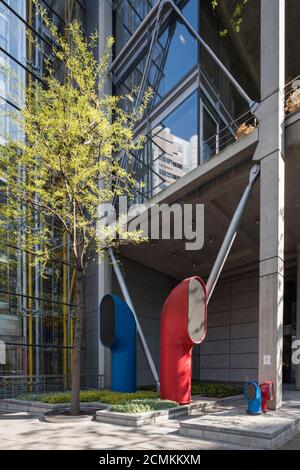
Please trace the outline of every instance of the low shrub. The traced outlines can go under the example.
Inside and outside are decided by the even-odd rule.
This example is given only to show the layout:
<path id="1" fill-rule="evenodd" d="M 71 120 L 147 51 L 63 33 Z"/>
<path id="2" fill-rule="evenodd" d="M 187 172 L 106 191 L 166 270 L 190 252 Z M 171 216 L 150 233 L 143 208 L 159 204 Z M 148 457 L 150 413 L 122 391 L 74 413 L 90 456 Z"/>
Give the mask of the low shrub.
<path id="1" fill-rule="evenodd" d="M 19 400 L 30 401 L 41 401 L 43 395 L 37 394 L 26 394 L 22 395 L 20 395 L 16 398 Z"/>
<path id="2" fill-rule="evenodd" d="M 243 386 L 236 384 L 227 384 L 205 383 L 192 383 L 192 395 L 199 395 L 204 397 L 208 397 L 223 398 L 243 394 Z"/>
<path id="3" fill-rule="evenodd" d="M 198 395 L 208 397 L 212 397 L 221 398 L 243 394 L 243 385 L 237 384 L 208 383 L 202 383 L 192 382 L 192 395 Z M 146 386 L 140 386 L 140 390 L 155 391 L 155 387 L 152 385 L 148 385 Z"/>
<path id="4" fill-rule="evenodd" d="M 138 391 L 135 393 L 128 393 L 114 392 L 107 390 L 85 390 L 80 392 L 80 402 L 100 402 L 110 404 L 117 404 L 122 403 L 136 399 L 153 399 L 158 398 L 159 394 L 157 392 L 147 391 Z M 57 393 L 41 394 L 29 394 L 18 397 L 20 399 L 30 401 L 39 401 L 45 403 L 53 404 L 57 404 L 70 403 L 71 399 L 71 392 L 55 392 Z"/>
<path id="5" fill-rule="evenodd" d="M 111 407 L 111 411 L 123 413 L 139 413 L 153 411 L 168 409 L 173 408 L 179 406 L 176 402 L 168 400 L 154 399 L 136 399 L 129 402 L 114 405 Z"/>
<path id="6" fill-rule="evenodd" d="M 154 391 L 155 393 L 156 389 L 155 385 L 149 384 L 151 385 L 145 385 L 139 386 L 139 390 L 146 391 Z"/>
<path id="7" fill-rule="evenodd" d="M 154 400 L 159 398 L 159 394 L 149 388 L 146 390 L 140 390 L 135 393 L 129 393 L 113 392 L 109 390 L 84 390 L 80 392 L 80 402 L 100 402 L 112 405 L 124 405 L 124 403 L 131 402 L 137 400 Z M 221 398 L 243 394 L 243 386 L 234 384 L 199 383 L 192 383 L 192 395 L 199 395 L 205 397 L 210 397 Z M 71 399 L 71 394 L 68 390 L 67 392 L 59 392 L 44 394 L 28 394 L 17 397 L 20 399 L 28 401 L 38 401 L 51 404 L 59 404 L 70 403 Z"/>

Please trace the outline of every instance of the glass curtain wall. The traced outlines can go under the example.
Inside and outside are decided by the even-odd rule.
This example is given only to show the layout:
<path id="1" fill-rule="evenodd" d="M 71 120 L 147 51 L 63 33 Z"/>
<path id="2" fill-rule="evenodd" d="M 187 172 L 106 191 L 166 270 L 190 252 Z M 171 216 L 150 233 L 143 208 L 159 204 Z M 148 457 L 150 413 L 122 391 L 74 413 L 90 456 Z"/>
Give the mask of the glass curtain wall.
<path id="1" fill-rule="evenodd" d="M 134 155 L 133 169 L 142 186 L 138 199 L 151 197 L 200 164 L 204 163 L 215 155 L 227 145 L 235 141 L 235 132 L 234 121 L 248 110 L 248 105 L 217 65 L 210 55 L 200 46 L 177 15 L 169 9 L 165 14 L 151 58 L 149 73 L 147 79 L 147 87 L 151 87 L 154 92 L 153 97 L 139 131 L 148 137 L 143 150 Z M 150 19 L 146 27 L 148 34 L 142 34 L 134 42 L 131 48 L 118 56 L 125 38 L 129 39 L 136 28 L 129 31 L 128 24 L 136 18 L 136 14 L 132 12 L 130 1 L 125 1 L 115 9 L 116 56 L 118 60 L 118 66 L 114 76 L 115 93 L 124 97 L 124 107 L 132 111 L 145 67 L 151 36 L 156 18 Z M 253 97 L 255 90 L 243 69 L 243 65 L 228 36 L 221 38 L 220 31 L 224 28 L 216 12 L 212 9 L 210 0 L 175 1 L 189 22 L 199 33 L 248 94 Z M 150 10 L 151 5 L 145 0 L 138 2 L 140 10 L 144 12 L 139 18 L 139 25 Z"/>
<path id="2" fill-rule="evenodd" d="M 117 55 L 125 45 L 149 12 L 156 2 L 156 0 L 118 0 L 115 2 L 114 13 L 114 35 L 116 39 L 115 51 Z"/>
<path id="3" fill-rule="evenodd" d="M 198 123 L 197 110 L 198 92 L 196 90 L 181 103 L 165 116 L 155 120 L 149 133 L 146 145 L 140 155 L 136 155 L 133 161 L 136 178 L 143 184 L 139 198 L 149 198 L 156 194 L 186 174 L 198 165 Z M 138 157 L 139 166 L 135 164 Z M 140 162 L 147 162 L 144 165 Z"/>
<path id="4" fill-rule="evenodd" d="M 152 87 L 154 94 L 150 107 L 151 109 L 156 104 L 181 80 L 193 69 L 197 67 L 197 43 L 183 24 L 179 21 L 177 15 L 173 14 L 169 15 L 162 27 L 152 54 L 149 72 L 147 79 L 147 87 Z M 116 93 L 126 97 L 126 109 L 132 109 L 143 74 L 146 62 L 149 46 L 150 36 L 142 45 L 142 52 L 135 57 L 132 63 L 128 68 L 125 63 L 124 70 L 116 80 Z M 193 26 L 197 29 L 197 0 L 192 0 L 184 3 L 181 9 L 183 13 Z M 118 43 L 118 35 L 115 42 Z"/>
<path id="5" fill-rule="evenodd" d="M 39 265 L 33 266 L 34 259 L 32 254 L 22 252 L 18 247 L 18 240 L 13 240 L 8 225 L 7 238 L 0 241 L 0 339 L 6 343 L 6 364 L 0 365 L 0 394 L 9 393 L 10 387 L 29 386 L 30 390 L 44 388 L 67 386 L 71 360 L 73 321 L 72 316 L 74 299 L 72 293 L 74 282 L 67 237 L 58 228 L 53 244 L 54 261 L 48 266 L 45 278 L 40 277 Z M 18 138 L 22 137 L 21 132 L 7 116 L 7 109 L 17 113 L 23 102 L 22 87 L 31 81 L 40 79 L 43 72 L 44 60 L 51 57 L 53 42 L 52 36 L 37 13 L 31 0 L 0 0 L 0 59 L 1 63 L 0 86 L 1 125 L 1 144 L 5 144 L 5 136 L 19 133 Z M 57 26 L 60 32 L 65 35 L 65 26 L 73 19 L 77 18 L 84 24 L 85 11 L 84 0 L 48 0 L 41 2 L 51 19 Z M 0 204 L 5 204 L 5 182 L 0 182 Z M 64 80 L 64 64 L 57 64 L 56 69 L 57 77 Z M 38 223 L 37 214 L 30 214 L 31 223 Z M 49 224 L 55 224 L 53 220 L 49 219 Z"/>

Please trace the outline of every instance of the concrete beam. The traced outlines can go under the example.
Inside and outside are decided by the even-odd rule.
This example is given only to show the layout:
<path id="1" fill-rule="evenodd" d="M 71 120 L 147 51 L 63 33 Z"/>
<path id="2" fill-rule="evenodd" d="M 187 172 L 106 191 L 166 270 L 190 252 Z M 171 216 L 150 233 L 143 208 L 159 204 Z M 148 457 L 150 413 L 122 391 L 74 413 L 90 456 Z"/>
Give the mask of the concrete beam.
<path id="1" fill-rule="evenodd" d="M 260 278 L 259 313 L 259 383 L 269 380 L 274 381 L 275 389 L 275 398 L 270 404 L 271 408 L 276 409 L 282 406 L 282 360 L 283 326 L 284 266 L 284 188 L 285 174 L 284 151 L 284 92 L 285 58 L 285 0 L 261 0 L 261 102 L 256 113 L 259 120 L 259 142 L 254 155 L 254 160 L 259 160 L 261 165 L 260 190 Z"/>

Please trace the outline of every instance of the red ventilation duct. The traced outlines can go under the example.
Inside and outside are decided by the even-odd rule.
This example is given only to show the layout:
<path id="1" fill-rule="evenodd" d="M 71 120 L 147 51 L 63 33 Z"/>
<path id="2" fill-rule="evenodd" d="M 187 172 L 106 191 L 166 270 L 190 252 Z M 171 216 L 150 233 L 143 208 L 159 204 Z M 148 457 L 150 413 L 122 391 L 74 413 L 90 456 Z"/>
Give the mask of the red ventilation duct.
<path id="1" fill-rule="evenodd" d="M 160 390 L 161 398 L 175 401 L 181 404 L 185 404 L 190 403 L 191 399 L 192 350 L 193 346 L 202 342 L 206 335 L 207 321 L 207 295 L 204 281 L 199 276 L 194 276 L 183 281 L 172 290 L 164 304 L 161 316 L 160 331 Z"/>

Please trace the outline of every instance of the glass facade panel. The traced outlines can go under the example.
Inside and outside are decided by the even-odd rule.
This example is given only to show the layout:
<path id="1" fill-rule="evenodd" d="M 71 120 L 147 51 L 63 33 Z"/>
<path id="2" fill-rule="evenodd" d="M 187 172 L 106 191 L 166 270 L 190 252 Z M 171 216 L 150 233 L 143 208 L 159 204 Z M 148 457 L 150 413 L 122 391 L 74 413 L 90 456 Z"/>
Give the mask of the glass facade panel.
<path id="1" fill-rule="evenodd" d="M 9 298 L 8 294 L 9 288 L 9 262 L 8 258 L 6 254 L 2 252 L 0 252 L 0 283 L 1 287 L 0 298 L 0 312 L 4 311 L 8 311 L 9 307 Z"/>
<path id="2" fill-rule="evenodd" d="M 116 38 L 116 54 L 118 54 L 149 12 L 153 6 L 156 2 L 156 0 L 124 0 L 117 2 L 114 11 L 114 27 L 115 31 L 114 34 Z"/>
<path id="3" fill-rule="evenodd" d="M 147 142 L 143 151 L 136 155 L 134 167 L 139 179 L 145 183 L 145 189 L 141 191 L 145 197 L 149 197 L 175 181 L 199 164 L 204 163 L 230 143 L 235 142 L 235 132 L 238 126 L 233 122 L 248 110 L 248 105 L 209 53 L 199 45 L 175 13 L 170 10 L 163 23 L 151 57 L 147 86 L 153 89 L 154 95 L 149 108 L 145 114 L 145 125 L 153 129 L 151 134 L 147 131 Z M 255 92 L 245 74 L 238 55 L 232 45 L 229 36 L 221 37 L 220 32 L 223 28 L 216 11 L 212 8 L 210 0 L 176 2 L 191 26 L 199 33 L 214 52 L 250 96 L 255 97 Z M 151 35 L 149 35 L 146 46 L 135 44 L 128 56 L 130 64 L 123 63 L 116 77 L 116 93 L 125 96 L 125 108 L 132 111 L 145 67 Z M 171 126 L 173 112 L 167 119 L 162 119 L 159 125 L 153 127 L 151 115 L 155 116 L 155 122 L 157 122 L 157 109 L 172 105 L 169 101 L 171 92 L 178 93 L 175 100 L 180 100 L 179 86 L 184 88 L 183 78 L 190 76 L 198 68 L 198 77 L 194 74 L 194 84 L 200 84 L 198 98 L 193 105 L 193 117 L 187 108 L 189 101 L 185 101 L 178 107 L 179 113 L 174 112 L 174 121 Z M 173 151 L 181 138 L 181 149 L 177 154 Z M 188 127 L 191 135 L 181 136 Z M 199 152 L 198 156 L 198 135 L 200 139 Z M 139 4 L 146 8 L 146 1 Z M 180 122 L 180 126 L 176 130 L 176 122 Z M 199 124 L 196 122 L 199 115 Z"/>
<path id="4" fill-rule="evenodd" d="M 212 155 L 216 154 L 217 135 L 218 129 L 217 122 L 213 118 L 206 108 L 203 105 L 203 143 L 202 158 L 204 162 L 208 161 Z"/>
<path id="5" fill-rule="evenodd" d="M 140 200 L 151 197 L 178 180 L 198 165 L 204 163 L 234 140 L 234 130 L 229 123 L 246 109 L 246 104 L 206 51 L 198 46 L 196 41 L 175 14 L 169 12 L 162 25 L 153 53 L 147 84 L 155 90 L 151 107 L 142 126 L 147 137 L 144 149 L 135 153 L 132 163 L 135 176 L 142 183 L 136 197 Z M 0 339 L 4 337 L 8 347 L 8 361 L 6 366 L 0 366 L 0 374 L 65 374 L 69 371 L 73 324 L 72 313 L 74 299 L 71 287 L 73 280 L 69 254 L 63 234 L 59 233 L 53 242 L 57 247 L 57 259 L 48 265 L 48 277 L 44 279 L 39 278 L 38 267 L 31 266 L 32 257 L 18 249 L 17 242 L 9 236 L 0 242 Z M 0 1 L 0 109 L 17 112 L 23 103 L 23 95 L 17 90 L 16 81 L 24 84 L 30 80 L 39 78 L 43 72 L 44 57 L 50 58 L 53 44 L 51 35 L 35 11 L 30 0 L 5 0 L 9 7 Z M 219 32 L 222 28 L 219 18 L 212 9 L 210 0 L 198 0 L 180 1 L 176 3 L 190 23 L 201 35 L 251 97 L 254 93 L 243 71 L 239 58 L 228 37 L 221 38 Z M 114 91 L 120 95 L 125 95 L 124 107 L 131 110 L 143 75 L 153 26 L 149 25 L 147 34 L 130 51 L 127 58 L 116 73 Z M 118 54 L 137 29 L 157 0 L 123 0 L 114 2 L 114 34 L 116 38 L 115 54 Z M 68 21 L 76 18 L 85 21 L 84 0 L 46 0 L 43 5 L 63 35 Z M 4 118 L 2 111 L 0 121 L 2 133 L 1 144 L 5 142 L 5 133 L 12 135 L 19 131 L 8 117 Z M 59 79 L 64 79 L 64 64 L 57 64 L 56 74 Z M 0 203 L 5 203 L 5 187 L 2 181 Z M 37 45 L 33 46 L 28 39 L 29 31 Z M 29 329 L 32 333 L 33 343 L 29 344 Z M 187 77 L 192 77 L 188 85 L 182 81 Z M 194 92 L 187 97 L 186 86 Z M 64 364 L 67 355 L 67 372 Z M 176 107 L 172 101 L 176 95 Z M 8 75 L 8 68 L 14 73 Z"/>
<path id="6" fill-rule="evenodd" d="M 150 71 L 150 81 L 156 93 L 155 104 L 180 81 L 197 63 L 197 43 L 193 36 L 189 33 L 187 29 L 176 17 L 172 15 L 169 21 L 169 25 L 160 36 L 155 48 L 153 56 L 152 65 Z M 182 10 L 184 16 L 189 17 L 195 6 L 193 2 L 188 2 Z M 193 14 L 194 22 L 197 16 Z"/>
<path id="7" fill-rule="evenodd" d="M 18 249 L 18 240 L 12 238 L 8 223 L 7 238 L 0 241 L 0 340 L 6 341 L 7 363 L 0 366 L 0 396 L 2 383 L 1 375 L 16 376 L 21 375 L 25 378 L 19 382 L 25 385 L 25 391 L 41 382 L 43 375 L 67 376 L 70 372 L 72 335 L 74 323 L 72 318 L 74 297 L 71 290 L 72 274 L 69 250 L 65 236 L 59 231 L 53 243 L 55 259 L 48 266 L 47 277 L 41 278 L 38 264 L 34 264 L 34 256 Z M 8 0 L 0 5 L 0 143 L 5 144 L 7 136 L 22 138 L 22 134 L 8 114 L 18 112 L 24 102 L 23 87 L 32 80 L 38 80 L 43 72 L 43 63 L 45 58 L 51 58 L 53 43 L 51 35 L 36 12 L 30 0 Z M 52 20 L 63 35 L 68 21 L 75 18 L 84 21 L 84 0 L 48 0 L 42 3 Z M 5 180 L 0 185 L 0 204 L 5 204 L 6 198 Z M 56 76 L 60 79 L 64 78 L 64 65 L 57 64 Z M 59 378 L 59 387 L 66 386 L 66 380 Z M 33 38 L 34 44 L 29 40 L 28 33 Z M 33 213 L 32 224 L 37 221 Z"/>
<path id="8" fill-rule="evenodd" d="M 235 129 L 231 126 L 230 122 L 226 121 L 226 117 L 222 115 L 221 110 L 220 103 L 209 100 L 202 92 L 200 103 L 200 110 L 202 126 L 201 127 L 201 154 L 200 159 L 201 163 L 204 163 L 222 150 L 229 144 L 235 141 Z"/>
<path id="9" fill-rule="evenodd" d="M 26 63 L 25 29 L 24 24 L 16 15 L 3 4 L 1 2 L 0 7 L 0 17 L 1 21 L 0 38 L 0 43 L 1 47 L 14 57 L 14 58 L 23 63 Z M 24 0 L 19 2 L 19 11 L 22 10 L 23 16 L 26 11 L 26 4 Z"/>
<path id="10" fill-rule="evenodd" d="M 26 65 L 26 35 L 24 26 L 16 16 L 0 2 L 0 19 L 1 23 L 0 34 L 0 87 L 1 107 L 6 109 L 5 102 L 17 107 L 21 106 L 23 102 L 23 93 L 22 88 L 25 82 L 25 71 L 22 65 Z M 25 14 L 26 10 L 26 2 L 21 0 L 18 4 L 19 8 L 19 12 Z M 9 123 L 5 121 L 9 118 L 4 118 L 4 113 L 1 113 L 1 126 L 3 126 L 8 130 Z"/>
<path id="11" fill-rule="evenodd" d="M 143 195 L 147 198 L 151 197 L 183 176 L 198 165 L 198 130 L 197 107 L 197 99 L 198 93 L 195 91 L 173 111 L 152 128 L 145 146 L 144 150 L 139 157 L 138 163 L 135 163 L 135 175 L 145 186 L 143 190 Z"/>
<path id="12" fill-rule="evenodd" d="M 210 2 L 206 1 L 200 1 L 200 34 L 209 46 L 248 94 L 250 96 L 255 97 L 255 90 L 251 85 L 251 81 L 247 78 L 238 55 L 234 49 L 229 36 L 221 36 L 220 33 L 223 27 L 215 11 L 212 10 Z M 244 99 L 240 96 L 231 82 L 216 64 L 214 60 L 205 49 L 201 46 L 200 55 L 200 61 L 201 71 L 219 95 L 220 102 L 227 111 L 233 120 L 248 109 L 248 106 Z"/>
<path id="13" fill-rule="evenodd" d="M 153 49 L 151 62 L 149 72 L 147 79 L 148 81 L 147 86 L 154 90 L 154 97 L 150 105 L 152 107 L 156 104 L 186 75 L 196 66 L 198 50 L 197 42 L 178 18 L 176 14 L 172 13 L 164 26 Z M 147 44 L 146 50 L 144 49 L 140 56 L 134 62 L 133 66 L 117 80 L 116 89 L 117 94 L 122 95 L 130 95 L 130 99 L 126 98 L 125 109 L 132 109 L 145 67 L 149 44 Z M 191 0 L 188 2 L 184 2 L 181 8 L 184 15 L 191 23 L 196 30 L 197 28 L 197 1 Z"/>

